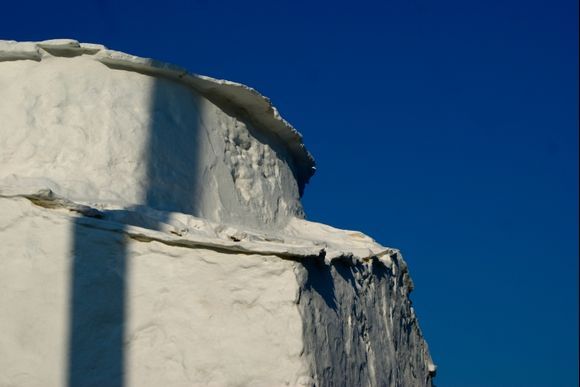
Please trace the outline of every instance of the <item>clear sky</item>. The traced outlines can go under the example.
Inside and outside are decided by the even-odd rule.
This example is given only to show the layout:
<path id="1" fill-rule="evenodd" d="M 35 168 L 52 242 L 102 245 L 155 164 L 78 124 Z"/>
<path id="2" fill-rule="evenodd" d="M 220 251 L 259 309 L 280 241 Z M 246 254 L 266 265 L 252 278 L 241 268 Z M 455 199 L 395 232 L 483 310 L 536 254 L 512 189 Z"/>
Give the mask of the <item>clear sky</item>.
<path id="1" fill-rule="evenodd" d="M 318 170 L 306 190 L 304 202 L 309 219 L 365 232 L 385 245 L 402 249 L 417 288 L 412 296 L 421 325 L 438 368 L 437 386 L 578 386 L 578 6 L 576 0 L 392 1 L 155 1 L 86 0 L 82 1 L 11 1 L 3 3 L 0 39 L 33 40 L 67 37 L 181 65 L 194 72 L 242 82 L 270 97 L 283 115 L 303 133 L 306 144 L 317 160 Z"/>

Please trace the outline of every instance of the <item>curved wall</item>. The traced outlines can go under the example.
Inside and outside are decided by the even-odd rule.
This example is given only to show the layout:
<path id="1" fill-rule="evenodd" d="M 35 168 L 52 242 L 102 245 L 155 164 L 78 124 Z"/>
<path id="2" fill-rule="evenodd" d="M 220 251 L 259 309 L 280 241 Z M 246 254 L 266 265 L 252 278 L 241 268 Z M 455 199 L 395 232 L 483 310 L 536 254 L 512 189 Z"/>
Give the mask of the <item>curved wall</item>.
<path id="1" fill-rule="evenodd" d="M 94 55 L 83 53 L 68 55 L 60 51 L 57 57 L 44 51 L 42 60 L 12 60 L 0 62 L 0 114 L 3 118 L 0 135 L 0 187 L 31 187 L 48 188 L 67 199 L 104 206 L 127 207 L 144 205 L 162 211 L 181 212 L 223 223 L 240 224 L 257 228 L 284 225 L 290 216 L 302 217 L 299 185 L 296 180 L 295 157 L 277 134 L 255 128 L 243 114 L 237 114 L 231 105 L 224 110 L 183 82 L 165 77 L 111 66 L 96 60 Z"/>

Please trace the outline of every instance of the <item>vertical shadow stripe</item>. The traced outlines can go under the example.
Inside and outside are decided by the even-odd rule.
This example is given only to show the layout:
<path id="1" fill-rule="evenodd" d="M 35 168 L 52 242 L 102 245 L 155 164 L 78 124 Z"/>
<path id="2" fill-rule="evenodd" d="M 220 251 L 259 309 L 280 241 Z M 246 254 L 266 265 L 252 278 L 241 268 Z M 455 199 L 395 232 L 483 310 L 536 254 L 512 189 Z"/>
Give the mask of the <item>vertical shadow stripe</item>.
<path id="1" fill-rule="evenodd" d="M 79 218 L 73 223 L 71 253 L 68 358 L 67 387 L 123 387 L 126 383 L 126 362 L 125 334 L 128 315 L 127 291 L 130 265 L 127 239 L 123 232 L 104 231 L 85 227 Z M 199 97 L 190 89 L 175 82 L 160 78 L 152 78 L 148 139 L 145 151 L 146 163 L 144 197 L 142 205 L 163 211 L 178 211 L 190 214 L 196 212 L 196 204 L 192 199 L 196 184 L 199 118 Z M 158 219 L 147 226 L 159 229 L 159 222 L 166 219 Z M 189 160 L 194 165 L 186 165 Z"/>

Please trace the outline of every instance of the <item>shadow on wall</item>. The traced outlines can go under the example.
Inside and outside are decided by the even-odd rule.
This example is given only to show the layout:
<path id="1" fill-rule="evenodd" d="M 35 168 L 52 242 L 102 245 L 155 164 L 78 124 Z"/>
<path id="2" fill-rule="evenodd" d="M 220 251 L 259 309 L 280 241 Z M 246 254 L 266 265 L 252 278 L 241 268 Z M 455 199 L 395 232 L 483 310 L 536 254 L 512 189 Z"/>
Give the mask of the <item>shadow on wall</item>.
<path id="1" fill-rule="evenodd" d="M 93 386 L 122 387 L 125 383 L 124 375 L 126 360 L 125 345 L 127 341 L 125 335 L 128 318 L 127 294 L 130 265 L 127 236 L 122 233 L 88 228 L 83 218 L 77 218 L 72 233 L 73 234 L 69 292 L 70 297 L 67 383 L 68 387 Z M 193 91 L 170 80 L 152 77 L 150 112 L 150 125 L 148 129 L 148 144 L 144 152 L 146 160 L 146 180 L 144 184 L 144 197 L 142 205 L 163 211 L 176 211 L 198 215 L 197 199 L 200 187 L 196 187 L 198 167 L 200 120 L 200 98 Z M 165 219 L 158 219 L 151 222 L 151 227 L 156 229 Z"/>
<path id="2" fill-rule="evenodd" d="M 426 349 L 415 319 L 411 315 L 411 303 L 396 285 L 403 282 L 402 270 L 397 270 L 397 274 L 381 263 L 374 262 L 368 270 L 363 264 L 337 261 L 327 266 L 318 258 L 312 258 L 304 261 L 299 277 L 301 291 L 299 307 L 303 322 L 303 338 L 305 355 L 310 359 L 314 378 L 317 386 L 359 386 L 368 385 L 391 386 L 399 385 L 420 386 L 431 386 L 433 376 L 426 367 L 425 357 Z"/>

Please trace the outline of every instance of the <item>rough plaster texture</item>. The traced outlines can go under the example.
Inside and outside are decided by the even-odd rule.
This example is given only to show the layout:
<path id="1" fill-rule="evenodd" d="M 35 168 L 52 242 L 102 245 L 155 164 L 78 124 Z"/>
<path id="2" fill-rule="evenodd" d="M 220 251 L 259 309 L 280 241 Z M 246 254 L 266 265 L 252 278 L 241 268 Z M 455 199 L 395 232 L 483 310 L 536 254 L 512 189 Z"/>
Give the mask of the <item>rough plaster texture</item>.
<path id="1" fill-rule="evenodd" d="M 409 300 L 412 283 L 399 251 L 382 246 L 364 234 L 304 220 L 299 198 L 315 167 L 297 131 L 280 116 L 269 100 L 247 86 L 188 73 L 174 66 L 70 40 L 57 40 L 34 43 L 0 42 L 0 274 L 0 386 L 365 386 L 431 386 L 435 370 Z"/>
<path id="2" fill-rule="evenodd" d="M 296 169 L 291 152 L 275 134 L 256 129 L 248 121 L 228 114 L 188 85 L 165 77 L 149 75 L 121 68 L 112 68 L 87 54 L 69 57 L 47 55 L 41 61 L 23 60 L 0 62 L 0 115 L 4 123 L 0 128 L 0 187 L 29 187 L 33 185 L 47 187 L 63 196 L 76 201 L 123 206 L 145 205 L 158 210 L 187 213 L 215 221 L 255 227 L 275 227 L 286 222 L 290 216 L 302 216 L 298 185 L 292 171 Z"/>

